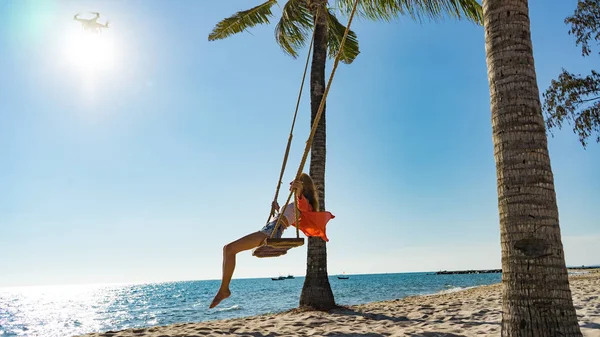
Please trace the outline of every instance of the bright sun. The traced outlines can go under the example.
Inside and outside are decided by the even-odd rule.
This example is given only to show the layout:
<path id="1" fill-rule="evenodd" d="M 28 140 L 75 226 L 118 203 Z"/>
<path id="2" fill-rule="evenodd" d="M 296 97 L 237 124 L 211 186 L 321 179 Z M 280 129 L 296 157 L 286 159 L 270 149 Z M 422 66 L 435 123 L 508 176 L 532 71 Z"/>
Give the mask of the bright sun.
<path id="1" fill-rule="evenodd" d="M 109 70 L 114 66 L 115 58 L 115 53 L 114 42 L 111 35 L 106 33 L 88 32 L 78 27 L 78 28 L 69 29 L 65 49 L 65 56 L 71 64 L 79 70 L 85 73 L 93 73 L 99 70 Z"/>

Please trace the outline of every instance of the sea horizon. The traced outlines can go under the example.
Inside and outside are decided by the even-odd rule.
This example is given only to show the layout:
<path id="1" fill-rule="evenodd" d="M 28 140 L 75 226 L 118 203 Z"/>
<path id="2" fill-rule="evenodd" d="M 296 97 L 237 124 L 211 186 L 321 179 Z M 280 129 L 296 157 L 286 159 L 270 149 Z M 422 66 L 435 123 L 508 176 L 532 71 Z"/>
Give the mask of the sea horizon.
<path id="1" fill-rule="evenodd" d="M 37 284 L 15 285 L 10 285 L 4 286 L 0 285 L 0 289 L 9 289 L 27 287 L 57 287 L 80 286 L 102 286 L 135 285 L 139 285 L 163 283 L 188 282 L 205 281 L 219 281 L 221 278 L 211 278 L 207 279 L 191 279 L 169 280 L 142 281 L 124 282 L 113 282 L 91 283 L 63 283 Z M 477 271 L 496 270 L 501 268 L 489 268 L 487 269 L 474 269 L 448 270 L 442 269 L 438 270 L 399 272 L 358 273 L 328 273 L 328 277 L 334 277 L 338 275 L 354 276 L 371 275 L 405 274 L 434 273 L 442 271 L 454 272 L 467 271 Z M 304 278 L 306 275 L 302 275 L 290 273 L 282 273 L 280 274 L 274 274 L 270 276 L 252 277 L 234 277 L 233 280 L 249 280 L 268 279 L 272 277 L 292 275 L 296 278 Z M 600 264 L 595 264 L 593 265 L 584 265 L 583 268 L 600 268 Z M 583 266 L 572 265 L 574 266 L 567 266 L 567 269 L 581 269 Z"/>
<path id="2" fill-rule="evenodd" d="M 63 283 L 37 284 L 15 285 L 10 285 L 4 286 L 0 285 L 0 289 L 6 289 L 26 287 L 55 287 L 78 286 L 101 286 L 134 285 L 138 285 L 162 283 L 187 282 L 206 281 L 220 281 L 220 278 L 211 278 L 207 279 L 190 279 L 168 280 L 139 281 L 127 282 L 112 282 L 90 283 Z M 450 270 L 443 269 L 437 270 L 398 272 L 388 272 L 366 273 L 328 273 L 328 277 L 334 277 L 338 275 L 355 276 L 371 275 L 406 274 L 433 273 L 444 271 L 450 272 L 471 271 L 477 271 L 498 270 L 502 268 L 488 268 L 484 269 L 472 269 Z M 235 277 L 231 280 L 250 280 L 267 279 L 274 277 L 291 275 L 297 278 L 304 278 L 305 275 L 290 273 L 282 273 L 268 276 L 254 277 Z M 583 269 L 592 268 L 590 269 L 600 268 L 600 264 L 595 264 L 593 265 L 584 265 Z M 567 269 L 582 269 L 582 266 L 573 265 L 571 266 L 567 266 Z"/>

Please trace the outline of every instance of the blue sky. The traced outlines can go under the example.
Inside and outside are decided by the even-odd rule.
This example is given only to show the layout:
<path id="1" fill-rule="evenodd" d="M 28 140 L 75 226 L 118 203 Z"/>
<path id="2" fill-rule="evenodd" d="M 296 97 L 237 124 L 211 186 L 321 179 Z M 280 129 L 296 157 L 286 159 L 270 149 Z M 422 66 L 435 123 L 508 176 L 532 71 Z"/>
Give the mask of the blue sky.
<path id="1" fill-rule="evenodd" d="M 304 61 L 286 56 L 274 42 L 272 24 L 222 41 L 208 42 L 206 37 L 219 19 L 259 3 L 239 0 L 206 3 L 187 1 L 8 1 L 0 2 L 0 155 L 3 159 L 0 168 L 0 286 L 211 279 L 220 278 L 222 245 L 261 227 L 266 219 L 282 160 Z M 375 23 L 362 20 L 353 23 L 361 44 L 361 53 L 352 65 L 340 65 L 327 103 L 328 151 L 326 178 L 327 208 L 337 216 L 328 227 L 329 274 L 425 271 L 447 269 L 500 267 L 499 227 L 483 29 L 467 22 L 416 23 L 404 18 L 390 23 Z M 598 225 L 600 145 L 592 142 L 585 151 L 568 126 L 549 140 L 567 263 L 573 265 L 600 263 L 600 229 Z M 582 59 L 563 21 L 576 7 L 576 0 L 530 3 L 536 69 L 541 92 L 564 66 L 572 72 L 589 72 L 595 59 Z M 289 273 L 304 275 L 306 245 L 276 259 L 256 259 L 242 252 L 235 277 L 263 277 Z M 112 25 L 95 44 L 72 38 L 81 32 L 72 15 L 98 10 Z M 298 166 L 309 130 L 309 97 L 304 98 L 284 185 L 291 180 Z"/>

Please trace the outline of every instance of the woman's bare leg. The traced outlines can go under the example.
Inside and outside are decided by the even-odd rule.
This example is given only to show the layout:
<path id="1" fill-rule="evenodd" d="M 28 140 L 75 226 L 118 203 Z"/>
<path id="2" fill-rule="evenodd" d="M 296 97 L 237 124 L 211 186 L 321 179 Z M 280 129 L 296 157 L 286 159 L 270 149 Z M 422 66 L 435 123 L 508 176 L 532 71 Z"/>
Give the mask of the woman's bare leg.
<path id="1" fill-rule="evenodd" d="M 235 268 L 236 260 L 236 254 L 242 251 L 252 249 L 261 245 L 268 236 L 261 232 L 254 232 L 224 246 L 223 251 L 223 270 L 221 286 L 218 292 L 211 303 L 209 308 L 213 308 L 218 305 L 221 301 L 230 296 L 229 285 Z"/>

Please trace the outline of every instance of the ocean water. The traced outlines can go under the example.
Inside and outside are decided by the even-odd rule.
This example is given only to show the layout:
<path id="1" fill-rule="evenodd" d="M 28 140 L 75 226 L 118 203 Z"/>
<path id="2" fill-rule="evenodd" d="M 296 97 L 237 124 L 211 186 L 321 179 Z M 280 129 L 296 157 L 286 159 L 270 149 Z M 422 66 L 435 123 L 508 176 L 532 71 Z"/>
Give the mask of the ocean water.
<path id="1" fill-rule="evenodd" d="M 0 288 L 0 337 L 26 336 L 67 337 L 92 332 L 144 327 L 177 323 L 206 321 L 280 312 L 297 307 L 304 277 L 273 282 L 270 278 L 258 279 L 234 279 L 231 284 L 232 296 L 211 311 L 207 308 L 219 285 L 219 281 L 189 281 L 147 284 L 28 287 L 14 288 Z M 376 301 L 397 299 L 412 295 L 457 291 L 466 288 L 500 282 L 502 274 L 435 275 L 430 273 L 403 273 L 395 274 L 351 275 L 346 281 L 330 275 L 330 283 L 337 303 L 341 305 L 359 304 Z"/>

